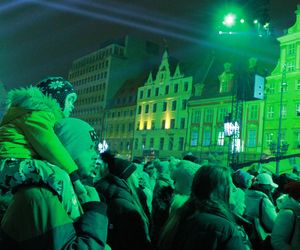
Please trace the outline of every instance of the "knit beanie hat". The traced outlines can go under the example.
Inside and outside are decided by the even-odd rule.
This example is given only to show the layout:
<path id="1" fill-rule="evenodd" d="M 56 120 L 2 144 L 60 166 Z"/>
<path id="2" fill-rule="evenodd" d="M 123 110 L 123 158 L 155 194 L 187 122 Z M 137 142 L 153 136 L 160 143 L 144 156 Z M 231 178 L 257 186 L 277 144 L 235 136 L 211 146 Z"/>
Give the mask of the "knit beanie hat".
<path id="1" fill-rule="evenodd" d="M 91 149 L 91 145 L 95 147 L 95 150 L 98 143 L 98 138 L 94 129 L 94 128 L 84 121 L 76 118 L 64 118 L 55 125 L 54 130 L 56 134 L 73 159 L 75 161 L 83 151 Z"/>
<path id="2" fill-rule="evenodd" d="M 243 170 L 237 170 L 237 171 L 233 173 L 233 180 L 235 184 L 239 187 L 244 188 L 249 188 L 251 185 L 254 178 L 254 176 Z"/>
<path id="3" fill-rule="evenodd" d="M 124 159 L 118 158 L 113 155 L 108 151 L 107 151 L 101 154 L 101 156 L 102 160 L 109 165 L 108 166 L 108 167 L 110 174 L 114 175 L 122 179 L 126 180 L 137 168 L 134 163 Z"/>
<path id="4" fill-rule="evenodd" d="M 62 110 L 64 110 L 66 97 L 70 94 L 72 93 L 76 93 L 74 88 L 72 84 L 68 81 L 61 77 L 48 77 L 38 82 L 40 83 L 37 83 L 36 87 L 40 89 L 43 94 L 51 97 L 57 101 Z"/>

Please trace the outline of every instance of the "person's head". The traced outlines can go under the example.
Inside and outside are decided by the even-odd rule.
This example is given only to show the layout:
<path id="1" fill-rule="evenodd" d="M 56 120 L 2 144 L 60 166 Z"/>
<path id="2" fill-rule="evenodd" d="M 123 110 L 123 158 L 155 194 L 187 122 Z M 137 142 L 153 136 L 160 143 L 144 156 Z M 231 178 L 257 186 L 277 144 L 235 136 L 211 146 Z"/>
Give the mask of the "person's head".
<path id="1" fill-rule="evenodd" d="M 197 198 L 197 200 L 208 200 L 221 201 L 229 205 L 229 200 L 232 186 L 231 172 L 228 168 L 224 166 L 216 165 L 212 166 L 208 165 L 209 166 L 204 166 L 199 169 L 196 173 L 192 185 L 192 190 L 191 195 Z"/>
<path id="2" fill-rule="evenodd" d="M 269 194 L 273 193 L 276 188 L 278 188 L 278 185 L 275 183 L 274 183 L 271 175 L 267 173 L 260 173 L 262 174 L 258 174 L 256 177 L 254 184 L 255 189 L 259 190 L 267 194 Z"/>
<path id="3" fill-rule="evenodd" d="M 250 188 L 255 177 L 247 172 L 243 170 L 237 170 L 232 174 L 232 178 L 235 185 L 240 188 L 245 189 L 246 189 Z"/>
<path id="4" fill-rule="evenodd" d="M 288 195 L 292 198 L 299 202 L 300 202 L 300 181 L 292 181 L 285 185 L 285 190 Z"/>
<path id="5" fill-rule="evenodd" d="M 152 178 L 156 178 L 157 174 L 157 171 L 153 163 L 153 161 L 151 161 L 147 162 L 144 166 L 144 171 Z"/>
<path id="6" fill-rule="evenodd" d="M 36 84 L 36 87 L 40 89 L 40 90 L 43 94 L 52 98 L 57 101 L 65 117 L 69 117 L 74 108 L 74 104 L 77 98 L 77 95 L 72 84 L 68 81 L 61 77 L 47 77 Z"/>
<path id="7" fill-rule="evenodd" d="M 55 125 L 54 130 L 56 134 L 62 143 L 78 166 L 80 176 L 84 178 L 93 175 L 95 170 L 98 154 L 97 150 L 98 138 L 94 129 L 94 128 L 84 121 L 76 118 L 64 118 Z"/>
<path id="8" fill-rule="evenodd" d="M 190 195 L 191 191 L 191 187 L 194 176 L 196 172 L 201 166 L 197 164 L 190 161 L 185 160 L 181 160 L 177 167 L 172 171 L 171 176 L 171 177 L 174 181 L 175 194 L 176 193 L 177 193 L 185 195 Z"/>

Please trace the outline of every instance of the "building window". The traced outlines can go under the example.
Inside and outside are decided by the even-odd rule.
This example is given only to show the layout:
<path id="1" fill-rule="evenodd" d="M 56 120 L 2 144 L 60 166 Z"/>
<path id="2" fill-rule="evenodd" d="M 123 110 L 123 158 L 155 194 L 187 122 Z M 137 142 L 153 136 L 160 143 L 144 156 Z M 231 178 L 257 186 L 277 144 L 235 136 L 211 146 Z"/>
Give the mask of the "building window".
<path id="1" fill-rule="evenodd" d="M 227 114 L 227 108 L 220 108 L 218 115 L 218 121 L 220 122 L 224 122 L 226 114 Z"/>
<path id="2" fill-rule="evenodd" d="M 219 131 L 218 134 L 218 138 L 217 145 L 222 146 L 224 145 L 224 131 Z"/>
<path id="3" fill-rule="evenodd" d="M 186 82 L 184 84 L 184 91 L 188 91 L 189 84 L 190 83 Z"/>
<path id="4" fill-rule="evenodd" d="M 300 80 L 297 80 L 296 83 L 295 89 L 298 90 L 300 90 Z"/>
<path id="5" fill-rule="evenodd" d="M 209 146 L 211 141 L 211 131 L 209 130 L 205 130 L 203 134 L 203 146 Z"/>
<path id="6" fill-rule="evenodd" d="M 194 123 L 200 123 L 201 113 L 201 111 L 195 111 L 193 112 L 192 121 Z"/>
<path id="7" fill-rule="evenodd" d="M 136 151 L 138 148 L 138 139 L 135 139 L 134 143 L 134 147 Z"/>
<path id="8" fill-rule="evenodd" d="M 165 129 L 165 127 L 166 121 L 164 120 L 162 120 L 161 129 Z"/>
<path id="9" fill-rule="evenodd" d="M 145 113 L 149 113 L 149 105 L 148 103 L 145 107 Z"/>
<path id="10" fill-rule="evenodd" d="M 165 93 L 166 95 L 169 94 L 169 86 L 168 84 L 165 88 Z"/>
<path id="11" fill-rule="evenodd" d="M 151 128 L 152 130 L 155 129 L 155 121 L 153 119 L 151 122 Z"/>
<path id="12" fill-rule="evenodd" d="M 139 94 L 139 98 L 142 99 L 143 97 L 143 91 L 141 90 Z"/>
<path id="13" fill-rule="evenodd" d="M 168 151 L 169 150 L 173 150 L 173 147 L 174 137 L 169 137 Z"/>
<path id="14" fill-rule="evenodd" d="M 163 102 L 163 110 L 161 111 L 166 111 L 167 109 L 167 102 Z"/>
<path id="15" fill-rule="evenodd" d="M 151 89 L 148 89 L 147 92 L 147 97 L 150 97 L 151 95 Z"/>
<path id="16" fill-rule="evenodd" d="M 159 88 L 156 88 L 155 91 L 155 96 L 158 96 L 159 94 Z"/>
<path id="17" fill-rule="evenodd" d="M 274 94 L 275 92 L 275 83 L 273 82 L 269 84 L 268 94 Z"/>
<path id="18" fill-rule="evenodd" d="M 257 120 L 258 114 L 258 107 L 257 105 L 253 105 L 251 106 L 250 107 L 249 120 Z"/>
<path id="19" fill-rule="evenodd" d="M 172 100 L 172 111 L 175 111 L 176 109 L 176 105 L 177 103 L 175 99 L 173 102 Z"/>
<path id="20" fill-rule="evenodd" d="M 180 129 L 184 129 L 185 127 L 185 118 L 181 118 L 180 123 Z"/>
<path id="21" fill-rule="evenodd" d="M 141 114 L 142 108 L 139 104 L 138 109 L 138 114 Z M 114 113 L 113 112 L 113 114 L 114 114 Z"/>
<path id="22" fill-rule="evenodd" d="M 170 122 L 170 128 L 173 129 L 175 128 L 175 119 L 171 119 Z"/>
<path id="23" fill-rule="evenodd" d="M 267 146 L 271 146 L 269 145 L 273 142 L 273 138 L 274 134 L 272 133 L 268 133 L 264 134 L 266 135 L 266 142 Z"/>
<path id="24" fill-rule="evenodd" d="M 178 91 L 178 84 L 175 84 L 174 87 L 174 93 L 177 93 Z"/>
<path id="25" fill-rule="evenodd" d="M 164 138 L 160 138 L 160 140 L 159 149 L 162 150 L 164 149 Z"/>
<path id="26" fill-rule="evenodd" d="M 257 135 L 256 130 L 252 129 L 251 128 L 248 132 L 248 147 L 256 147 L 256 137 Z"/>
<path id="27" fill-rule="evenodd" d="M 149 147 L 152 149 L 154 146 L 154 138 L 150 138 Z"/>
<path id="28" fill-rule="evenodd" d="M 199 136 L 198 129 L 197 127 L 194 127 L 191 132 L 191 146 L 197 146 L 198 144 L 198 140 Z"/>
<path id="29" fill-rule="evenodd" d="M 146 146 L 146 137 L 143 137 L 142 140 L 142 149 L 144 150 Z"/>
<path id="30" fill-rule="evenodd" d="M 290 56 L 291 55 L 295 55 L 296 51 L 296 48 L 295 43 L 293 44 L 289 44 L 287 47 L 287 55 Z"/>
<path id="31" fill-rule="evenodd" d="M 282 106 L 282 111 L 281 115 L 282 113 L 282 118 L 286 118 L 287 116 L 287 107 L 284 103 Z"/>
<path id="32" fill-rule="evenodd" d="M 187 100 L 182 100 L 182 110 L 186 110 L 187 106 Z"/>
<path id="33" fill-rule="evenodd" d="M 184 149 L 184 137 L 179 137 L 178 145 L 178 149 L 179 151 L 183 151 Z"/>
<path id="34" fill-rule="evenodd" d="M 300 116 L 300 103 L 297 103 L 296 106 L 296 116 Z"/>
<path id="35" fill-rule="evenodd" d="M 146 130 L 147 128 L 147 121 L 144 121 L 143 129 Z"/>
<path id="36" fill-rule="evenodd" d="M 205 112 L 205 116 L 204 121 L 207 122 L 212 122 L 213 120 L 213 110 L 211 109 L 207 109 Z"/>
<path id="37" fill-rule="evenodd" d="M 154 103 L 152 109 L 153 113 L 155 113 L 157 109 L 157 105 L 158 104 Z"/>
<path id="38" fill-rule="evenodd" d="M 272 106 L 268 106 L 267 109 L 267 118 L 269 119 L 273 119 L 274 117 L 274 107 Z"/>
<path id="39" fill-rule="evenodd" d="M 295 71 L 295 60 L 291 60 L 287 62 L 286 67 L 286 71 L 289 72 Z"/>

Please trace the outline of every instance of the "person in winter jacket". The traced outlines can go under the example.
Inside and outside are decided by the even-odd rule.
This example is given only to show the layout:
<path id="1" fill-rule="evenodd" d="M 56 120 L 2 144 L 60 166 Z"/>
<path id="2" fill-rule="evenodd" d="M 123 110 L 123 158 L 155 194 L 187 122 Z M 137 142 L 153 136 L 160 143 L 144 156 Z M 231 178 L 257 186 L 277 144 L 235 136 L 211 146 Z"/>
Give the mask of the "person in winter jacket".
<path id="1" fill-rule="evenodd" d="M 257 175 L 256 179 L 252 187 L 246 190 L 245 202 L 246 206 L 245 213 L 245 217 L 251 221 L 258 217 L 262 225 L 261 225 L 267 233 L 271 233 L 273 228 L 274 223 L 277 216 L 276 208 L 273 201 L 272 194 L 278 185 L 274 183 L 271 176 L 267 173 L 264 173 Z"/>
<path id="2" fill-rule="evenodd" d="M 106 240 L 108 221 L 106 215 L 106 205 L 100 201 L 97 191 L 93 187 L 85 186 L 86 191 L 78 194 L 84 213 L 74 222 L 67 213 L 60 199 L 72 199 L 72 197 L 62 197 L 49 185 L 41 183 L 28 183 L 15 187 L 13 199 L 5 213 L 1 222 L 2 240 L 0 243 L 1 249 L 31 250 L 44 249 L 48 250 L 75 249 L 104 249 Z M 80 177 L 84 177 L 91 174 L 97 158 L 95 147 L 94 132 L 93 128 L 88 124 L 80 119 L 72 118 L 64 118 L 56 124 L 54 129 L 63 145 L 71 156 L 74 157 L 79 170 Z M 62 178 L 63 184 L 67 183 Z M 52 173 L 56 177 L 56 171 Z M 66 172 L 65 177 L 69 178 Z"/>
<path id="3" fill-rule="evenodd" d="M 108 206 L 107 211 L 109 221 L 108 236 L 107 243 L 114 250 L 122 250 L 141 249 L 145 250 L 152 249 L 149 233 L 149 220 L 138 196 L 138 176 L 136 176 L 136 166 L 130 161 L 114 157 L 110 152 L 105 152 L 101 154 L 102 159 L 108 166 L 110 174 L 97 182 L 95 186 L 99 194 L 101 194 Z"/>
<path id="4" fill-rule="evenodd" d="M 55 133 L 54 128 L 55 124 L 64 117 L 68 117 L 73 109 L 77 96 L 71 83 L 65 80 L 61 77 L 49 77 L 39 82 L 35 87 L 22 88 L 13 90 L 8 93 L 9 106 L 0 125 L 0 188 L 5 191 L 16 187 L 21 184 L 43 182 L 55 189 L 62 196 L 60 179 L 70 182 L 66 178 L 58 176 L 64 176 L 66 172 L 69 176 L 77 192 L 86 192 L 78 177 L 78 167 Z M 65 187 L 70 186 L 63 190 L 66 196 L 72 196 L 74 203 L 66 201 L 65 208 L 73 218 L 79 217 L 80 213 L 72 185 L 64 184 Z M 53 179 L 53 171 L 56 173 Z M 72 211 L 68 211 L 69 207 Z"/>
<path id="5" fill-rule="evenodd" d="M 215 249 L 230 250 L 246 250 L 240 233 L 231 213 L 229 207 L 230 190 L 232 185 L 232 181 L 230 171 L 227 167 L 215 165 L 202 166 L 196 173 L 192 185 L 191 194 L 187 202 L 174 213 L 169 219 L 165 226 L 160 240 L 159 249 L 162 250 L 186 250 L 207 249 L 211 250 Z"/>
<path id="6" fill-rule="evenodd" d="M 274 250 L 293 250 L 300 249 L 300 181 L 294 181 L 296 182 L 291 182 L 286 185 L 285 189 L 288 195 L 285 195 L 280 205 L 280 210 L 277 217 L 272 231 L 271 238 L 271 242 Z"/>

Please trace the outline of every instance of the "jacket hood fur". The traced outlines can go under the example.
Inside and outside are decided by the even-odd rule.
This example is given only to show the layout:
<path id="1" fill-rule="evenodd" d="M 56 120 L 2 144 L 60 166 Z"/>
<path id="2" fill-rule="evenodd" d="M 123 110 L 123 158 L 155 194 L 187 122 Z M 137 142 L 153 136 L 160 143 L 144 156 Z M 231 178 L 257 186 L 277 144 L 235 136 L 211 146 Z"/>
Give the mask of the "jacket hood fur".
<path id="1" fill-rule="evenodd" d="M 26 110 L 28 113 L 28 110 L 32 111 L 36 110 L 37 111 L 41 111 L 52 112 L 55 116 L 57 119 L 61 119 L 63 116 L 62 110 L 56 100 L 48 96 L 45 96 L 37 87 L 29 86 L 31 87 L 24 88 L 20 88 L 12 90 L 8 93 L 8 109 L 12 108 L 16 108 L 20 110 Z"/>

